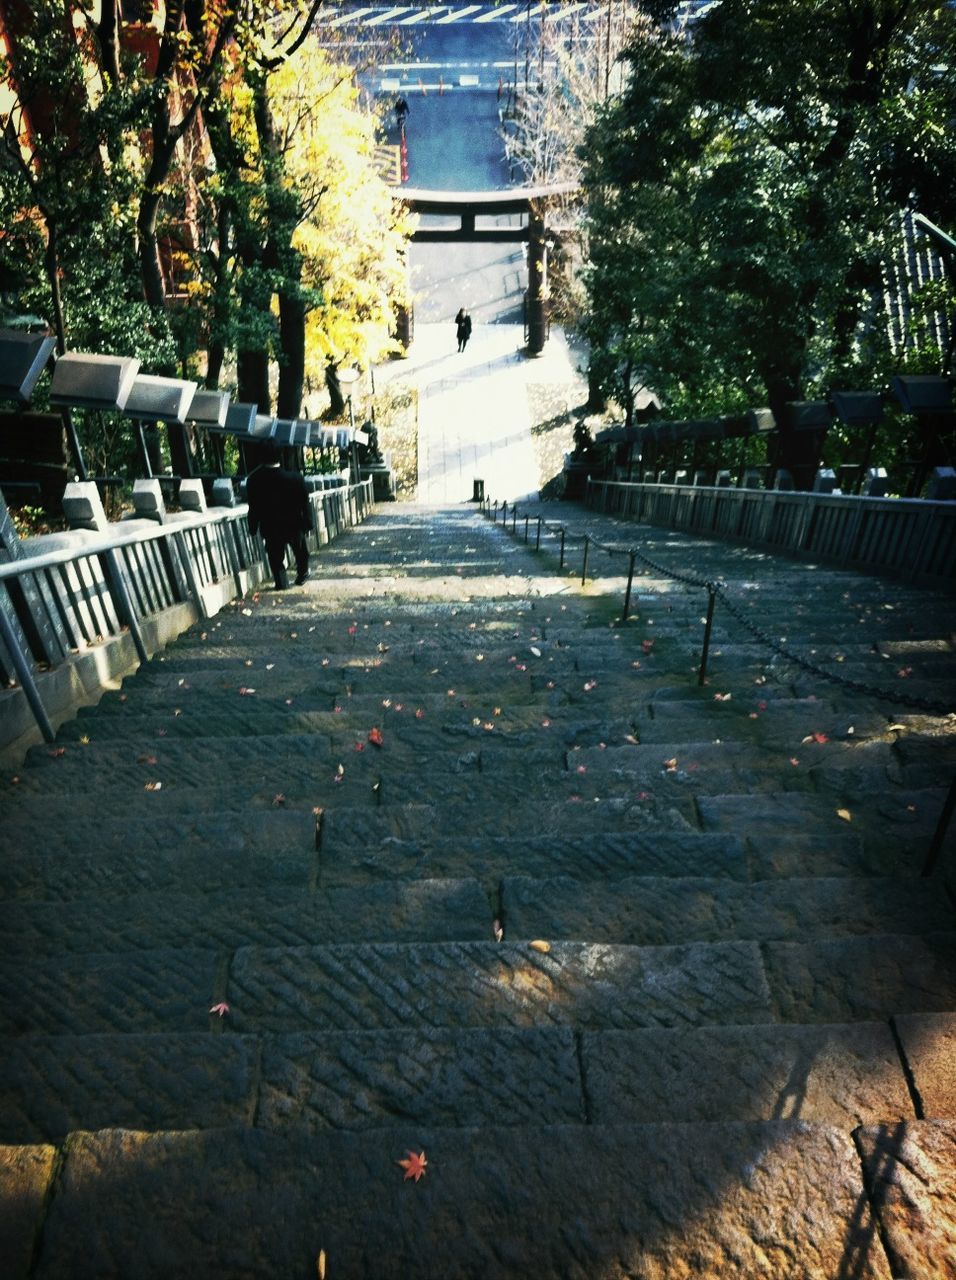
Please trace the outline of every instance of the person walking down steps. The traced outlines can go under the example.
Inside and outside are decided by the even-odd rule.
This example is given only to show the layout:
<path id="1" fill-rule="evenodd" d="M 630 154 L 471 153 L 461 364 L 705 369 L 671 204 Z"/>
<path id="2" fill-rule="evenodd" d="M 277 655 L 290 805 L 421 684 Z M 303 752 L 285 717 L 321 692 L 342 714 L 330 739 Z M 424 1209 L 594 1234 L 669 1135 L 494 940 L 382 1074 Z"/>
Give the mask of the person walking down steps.
<path id="1" fill-rule="evenodd" d="M 472 321 L 470 316 L 464 308 L 460 308 L 455 318 L 456 327 L 458 342 L 458 353 L 463 352 L 471 335 L 472 329 Z"/>
<path id="2" fill-rule="evenodd" d="M 286 589 L 285 546 L 291 546 L 296 566 L 296 586 L 304 583 L 308 576 L 308 553 L 306 535 L 311 526 L 308 490 L 302 474 L 281 469 L 279 449 L 270 440 L 262 446 L 262 463 L 250 474 L 247 484 L 248 516 L 250 532 L 254 534 L 261 529 L 276 589 Z"/>

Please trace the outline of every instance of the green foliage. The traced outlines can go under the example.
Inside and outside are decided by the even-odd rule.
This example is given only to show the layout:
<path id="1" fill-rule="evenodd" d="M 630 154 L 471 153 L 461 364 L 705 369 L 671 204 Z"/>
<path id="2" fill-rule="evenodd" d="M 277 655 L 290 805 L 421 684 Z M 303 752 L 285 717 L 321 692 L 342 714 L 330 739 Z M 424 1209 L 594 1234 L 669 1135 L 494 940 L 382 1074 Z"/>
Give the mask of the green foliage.
<path id="1" fill-rule="evenodd" d="M 878 387 L 895 371 L 941 366 L 919 311 L 921 302 L 952 308 L 952 284 L 939 283 L 914 300 L 916 319 L 903 349 L 892 350 L 883 305 L 885 270 L 902 248 L 901 208 L 918 208 L 947 225 L 956 163 L 951 120 L 956 112 L 956 76 L 945 71 L 956 47 L 956 10 L 945 4 L 911 5 L 902 0 L 720 0 L 687 39 L 663 30 L 640 29 L 627 51 L 629 81 L 590 132 L 585 153 L 589 243 L 587 331 L 602 384 L 624 404 L 641 383 L 655 388 L 670 417 L 697 417 L 825 394 L 832 385 Z"/>

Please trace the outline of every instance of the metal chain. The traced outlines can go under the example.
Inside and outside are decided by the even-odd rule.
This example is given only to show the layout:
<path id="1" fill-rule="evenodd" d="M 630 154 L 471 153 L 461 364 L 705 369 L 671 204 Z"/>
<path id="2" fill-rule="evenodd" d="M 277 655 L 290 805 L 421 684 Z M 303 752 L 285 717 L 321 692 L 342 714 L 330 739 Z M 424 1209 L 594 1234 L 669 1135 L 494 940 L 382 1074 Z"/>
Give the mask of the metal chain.
<path id="1" fill-rule="evenodd" d="M 863 681 L 855 680 L 824 668 L 795 653 L 753 623 L 729 597 L 723 584 L 716 584 L 715 589 L 729 613 L 753 636 L 789 662 L 814 675 L 857 692 L 899 705 L 917 708 L 941 715 L 951 715 L 954 709 L 942 703 L 916 695 L 909 696 Z"/>
<path id="2" fill-rule="evenodd" d="M 658 573 L 689 586 L 708 590 L 719 596 L 724 606 L 740 625 L 760 642 L 787 661 L 820 678 L 862 694 L 903 706 L 916 708 L 940 715 L 954 715 L 954 708 L 939 702 L 916 695 L 910 696 L 859 680 L 855 680 L 824 668 L 800 656 L 753 623 L 729 597 L 725 582 L 707 580 L 681 573 L 661 564 L 635 548 L 621 548 L 602 543 L 587 531 L 581 540 L 586 541 L 610 555 L 619 554 L 633 556 Z M 545 524 L 546 528 L 568 535 L 563 526 Z"/>

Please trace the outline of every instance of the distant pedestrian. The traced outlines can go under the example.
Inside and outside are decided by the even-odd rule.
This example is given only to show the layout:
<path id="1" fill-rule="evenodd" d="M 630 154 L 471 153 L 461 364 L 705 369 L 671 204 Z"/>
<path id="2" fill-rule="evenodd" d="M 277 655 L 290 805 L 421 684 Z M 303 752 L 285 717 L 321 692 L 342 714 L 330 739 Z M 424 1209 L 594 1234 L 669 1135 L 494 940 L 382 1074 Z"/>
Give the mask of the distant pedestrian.
<path id="1" fill-rule="evenodd" d="M 311 526 L 311 517 L 308 490 L 302 475 L 297 472 L 283 470 L 280 465 L 280 453 L 273 441 L 266 441 L 262 447 L 262 463 L 249 476 L 247 483 L 248 517 L 250 533 L 254 534 L 261 529 L 276 589 L 286 588 L 285 555 L 286 546 L 291 546 L 296 564 L 296 586 L 304 583 L 308 576 L 308 550 L 305 537 Z"/>
<path id="2" fill-rule="evenodd" d="M 472 321 L 470 316 L 464 308 L 460 308 L 455 318 L 456 329 L 458 342 L 458 352 L 464 352 L 472 332 Z"/>
<path id="3" fill-rule="evenodd" d="M 394 109 L 399 129 L 403 131 L 410 110 L 408 102 L 403 96 L 399 96 L 394 105 Z"/>

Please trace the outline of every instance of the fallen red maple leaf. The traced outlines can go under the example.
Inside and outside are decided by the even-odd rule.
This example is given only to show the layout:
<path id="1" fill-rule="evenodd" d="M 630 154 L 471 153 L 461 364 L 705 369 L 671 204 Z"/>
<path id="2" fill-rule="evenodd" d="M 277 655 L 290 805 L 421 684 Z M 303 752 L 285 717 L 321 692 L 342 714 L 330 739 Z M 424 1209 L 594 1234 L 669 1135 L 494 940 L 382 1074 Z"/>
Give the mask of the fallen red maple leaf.
<path id="1" fill-rule="evenodd" d="M 382 747 L 384 740 L 381 730 L 377 727 L 373 727 L 368 734 L 368 741 L 378 747 Z"/>
<path id="2" fill-rule="evenodd" d="M 407 1153 L 408 1158 L 396 1161 L 396 1163 L 405 1169 L 404 1180 L 413 1179 L 417 1183 L 426 1171 L 427 1162 L 424 1151 L 417 1155 L 409 1149 Z"/>

